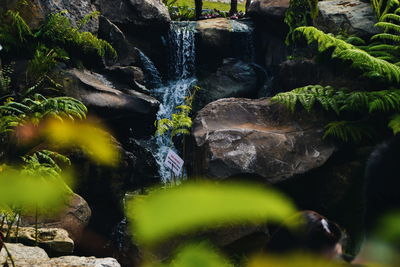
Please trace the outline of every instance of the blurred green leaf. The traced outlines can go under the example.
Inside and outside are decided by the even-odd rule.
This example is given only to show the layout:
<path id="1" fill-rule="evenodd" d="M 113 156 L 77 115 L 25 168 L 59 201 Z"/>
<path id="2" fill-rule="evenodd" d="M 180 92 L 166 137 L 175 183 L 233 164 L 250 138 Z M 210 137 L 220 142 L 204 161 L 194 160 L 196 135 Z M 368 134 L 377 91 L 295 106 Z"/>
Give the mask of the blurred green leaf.
<path id="1" fill-rule="evenodd" d="M 179 252 L 174 260 L 167 266 L 172 267 L 232 267 L 233 265 L 228 262 L 228 260 L 221 255 L 215 250 L 208 246 L 200 243 L 201 244 L 195 244 L 189 245 L 185 247 Z"/>
<path id="2" fill-rule="evenodd" d="M 300 267 L 298 266 L 305 267 L 333 267 L 348 266 L 348 264 L 343 263 L 325 259 L 320 257 L 316 255 L 296 254 L 290 255 L 263 255 L 257 256 L 249 260 L 249 261 L 246 267 Z"/>
<path id="3" fill-rule="evenodd" d="M 376 237 L 382 241 L 388 242 L 392 244 L 400 247 L 400 212 L 395 212 L 382 217 L 379 222 L 378 225 L 376 232 Z"/>
<path id="4" fill-rule="evenodd" d="M 189 183 L 170 189 L 156 189 L 146 196 L 139 196 L 128 202 L 127 215 L 131 223 L 132 230 L 137 241 L 145 245 L 153 245 L 175 235 L 183 234 L 202 228 L 217 228 L 226 224 L 263 223 L 267 221 L 280 222 L 296 212 L 292 202 L 277 191 L 258 186 L 238 183 L 230 184 L 226 183 L 221 184 L 198 182 L 196 183 Z"/>

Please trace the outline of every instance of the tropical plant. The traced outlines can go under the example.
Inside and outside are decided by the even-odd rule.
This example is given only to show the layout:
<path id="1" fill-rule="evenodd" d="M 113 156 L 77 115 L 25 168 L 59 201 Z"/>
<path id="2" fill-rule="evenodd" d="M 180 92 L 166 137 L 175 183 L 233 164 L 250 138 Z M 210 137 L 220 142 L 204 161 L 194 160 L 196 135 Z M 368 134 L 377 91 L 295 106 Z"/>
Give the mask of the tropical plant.
<path id="1" fill-rule="evenodd" d="M 201 88 L 195 85 L 191 94 L 187 96 L 185 101 L 185 105 L 180 105 L 175 108 L 180 111 L 173 114 L 171 118 L 165 118 L 155 121 L 155 125 L 157 129 L 156 134 L 163 135 L 169 132 L 170 134 L 170 138 L 173 139 L 177 134 L 190 135 L 190 130 L 192 126 L 192 120 L 190 116 L 190 113 L 192 109 L 192 106 L 196 92 Z"/>
<path id="2" fill-rule="evenodd" d="M 332 136 L 347 142 L 353 141 L 358 142 L 366 137 L 371 138 L 376 135 L 375 126 L 385 124 L 396 134 L 400 129 L 400 116 L 398 115 L 400 107 L 400 92 L 398 88 L 400 83 L 400 69 L 397 63 L 400 61 L 397 45 L 400 40 L 400 18 L 397 13 L 400 13 L 399 2 L 395 1 L 373 1 L 379 21 L 376 26 L 384 31 L 373 36 L 369 45 L 363 40 L 355 36 L 346 37 L 327 34 L 313 27 L 303 26 L 295 28 L 291 33 L 292 40 L 297 41 L 304 40 L 310 45 L 317 48 L 319 54 L 348 66 L 361 76 L 374 82 L 378 87 L 373 91 L 353 91 L 346 89 L 338 89 L 328 86 L 312 85 L 295 89 L 290 92 L 282 93 L 275 96 L 273 100 L 284 104 L 293 112 L 299 105 L 309 112 L 317 105 L 326 111 L 334 113 L 338 120 L 327 123 L 324 136 Z"/>
<path id="3" fill-rule="evenodd" d="M 114 48 L 107 42 L 98 38 L 89 32 L 81 32 L 80 29 L 91 18 L 99 14 L 91 14 L 83 19 L 77 26 L 73 26 L 70 20 L 65 15 L 68 11 L 61 11 L 61 12 L 50 14 L 45 22 L 35 34 L 35 37 L 50 41 L 59 46 L 64 47 L 71 52 L 74 50 L 82 51 L 87 54 L 92 55 L 98 55 L 99 57 L 103 57 L 107 56 L 113 59 L 117 59 L 117 54 Z"/>
<path id="4" fill-rule="evenodd" d="M 293 31 L 297 28 L 302 26 L 306 26 L 311 24 L 312 19 L 315 19 L 318 15 L 318 0 L 290 0 L 290 4 L 285 14 L 285 20 L 284 18 L 285 23 L 289 26 L 289 32 L 286 41 L 288 44 L 291 40 Z"/>

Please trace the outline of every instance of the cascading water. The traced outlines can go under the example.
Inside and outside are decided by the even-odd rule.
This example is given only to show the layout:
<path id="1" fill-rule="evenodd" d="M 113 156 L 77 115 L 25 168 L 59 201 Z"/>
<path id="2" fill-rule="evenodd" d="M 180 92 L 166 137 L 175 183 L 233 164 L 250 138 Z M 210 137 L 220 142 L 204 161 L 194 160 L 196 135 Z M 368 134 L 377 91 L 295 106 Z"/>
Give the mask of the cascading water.
<path id="1" fill-rule="evenodd" d="M 136 51 L 140 60 L 141 66 L 143 70 L 145 77 L 146 82 L 146 86 L 150 88 L 157 88 L 162 86 L 162 81 L 161 76 L 155 65 L 153 63 L 150 58 L 147 57 L 140 49 L 136 48 Z"/>
<path id="2" fill-rule="evenodd" d="M 174 107 L 184 104 L 187 95 L 196 82 L 194 74 L 195 70 L 195 22 L 173 22 L 168 35 L 169 57 L 169 79 L 165 86 L 160 87 L 153 90 L 155 96 L 161 103 L 159 111 L 156 119 L 171 118 L 173 113 L 178 112 Z M 171 172 L 164 165 L 165 159 L 170 148 L 176 150 L 169 134 L 155 137 L 156 149 L 154 155 L 159 167 L 159 172 L 163 182 L 168 183 L 172 178 Z"/>

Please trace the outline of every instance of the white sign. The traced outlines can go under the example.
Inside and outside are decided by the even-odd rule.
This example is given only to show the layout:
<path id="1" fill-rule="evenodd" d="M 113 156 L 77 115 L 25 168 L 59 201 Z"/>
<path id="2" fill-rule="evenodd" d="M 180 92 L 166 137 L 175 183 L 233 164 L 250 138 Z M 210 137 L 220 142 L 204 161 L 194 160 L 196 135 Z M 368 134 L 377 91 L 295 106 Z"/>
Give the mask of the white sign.
<path id="1" fill-rule="evenodd" d="M 176 176 L 180 176 L 182 168 L 184 163 L 183 159 L 178 156 L 175 152 L 170 149 L 169 148 L 168 154 L 164 163 L 165 166 L 173 171 Z"/>

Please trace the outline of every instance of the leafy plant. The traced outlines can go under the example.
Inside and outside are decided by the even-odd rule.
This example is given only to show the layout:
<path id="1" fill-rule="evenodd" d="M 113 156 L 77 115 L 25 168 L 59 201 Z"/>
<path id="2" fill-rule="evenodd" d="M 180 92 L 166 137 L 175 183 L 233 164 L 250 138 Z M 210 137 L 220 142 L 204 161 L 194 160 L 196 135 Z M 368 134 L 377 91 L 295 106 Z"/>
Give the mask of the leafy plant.
<path id="1" fill-rule="evenodd" d="M 190 116 L 191 111 L 194 98 L 197 91 L 201 89 L 199 88 L 201 87 L 195 86 L 192 93 L 188 96 L 187 96 L 185 101 L 185 105 L 180 105 L 175 108 L 180 112 L 172 114 L 171 119 L 167 118 L 160 119 L 155 122 L 155 125 L 157 129 L 156 134 L 163 135 L 169 132 L 171 139 L 177 135 L 180 134 L 186 135 L 190 134 L 190 130 L 192 126 L 192 120 Z"/>
<path id="2" fill-rule="evenodd" d="M 89 18 L 85 18 L 78 26 L 73 26 L 70 20 L 65 15 L 66 11 L 61 11 L 61 12 L 50 14 L 44 24 L 40 27 L 39 31 L 35 33 L 35 37 L 50 41 L 69 50 L 83 50 L 84 53 L 91 54 L 96 54 L 100 57 L 104 57 L 107 56 L 114 59 L 117 59 L 117 54 L 114 48 L 107 42 L 98 38 L 89 32 L 81 32 L 80 28 Z"/>
<path id="3" fill-rule="evenodd" d="M 318 15 L 318 0 L 290 0 L 289 8 L 286 10 L 284 22 L 289 26 L 289 32 L 287 36 L 286 42 L 289 43 L 291 39 L 293 31 L 297 28 L 301 26 L 306 26 L 311 24 L 312 19 L 315 19 Z"/>

